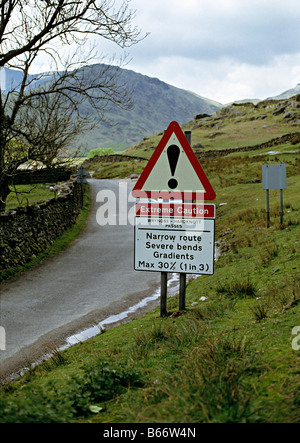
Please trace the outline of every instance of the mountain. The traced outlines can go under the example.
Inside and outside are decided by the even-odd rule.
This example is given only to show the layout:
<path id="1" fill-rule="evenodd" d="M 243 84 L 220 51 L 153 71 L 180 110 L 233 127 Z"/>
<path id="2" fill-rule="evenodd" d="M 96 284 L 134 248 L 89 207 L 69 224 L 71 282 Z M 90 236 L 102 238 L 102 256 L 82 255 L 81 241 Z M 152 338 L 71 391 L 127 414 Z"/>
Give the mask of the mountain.
<path id="1" fill-rule="evenodd" d="M 295 87 L 284 92 L 276 96 L 267 98 L 267 100 L 278 99 L 285 99 L 290 98 L 298 94 L 300 94 L 300 83 L 298 83 Z"/>
<path id="2" fill-rule="evenodd" d="M 186 90 L 175 87 L 156 78 L 149 77 L 127 69 L 120 69 L 119 84 L 126 84 L 129 91 L 132 91 L 132 108 L 128 110 L 121 109 L 115 106 L 109 111 L 105 115 L 110 124 L 102 122 L 94 129 L 80 135 L 71 150 L 81 147 L 88 150 L 98 147 L 111 147 L 115 150 L 123 150 L 140 142 L 145 138 L 165 130 L 171 121 L 175 120 L 181 125 L 193 119 L 195 115 L 212 114 L 219 109 L 228 106 L 208 99 Z M 20 83 L 22 74 L 18 71 L 5 68 L 1 73 L 1 88 L 5 83 L 7 90 L 14 88 Z M 272 99 L 282 99 L 291 97 L 300 93 L 300 82 L 296 87 L 284 92 Z M 83 105 L 84 112 L 89 114 L 93 119 L 94 111 L 86 101 Z M 101 65 L 92 65 L 81 69 L 101 69 Z M 255 106 L 258 100 L 254 101 Z M 271 97 L 265 100 L 271 100 Z M 241 104 L 245 101 L 241 100 Z"/>
<path id="3" fill-rule="evenodd" d="M 192 92 L 172 86 L 156 78 L 152 78 L 127 69 L 121 69 L 119 83 L 128 85 L 128 90 L 132 92 L 132 98 L 133 106 L 129 111 L 115 107 L 105 115 L 111 124 L 101 123 L 94 129 L 81 135 L 74 149 L 80 146 L 89 150 L 98 147 L 112 147 L 116 150 L 124 149 L 137 143 L 144 138 L 166 129 L 171 121 L 176 120 L 180 124 L 192 119 L 195 114 L 204 113 L 211 114 L 221 107 L 221 104 L 200 96 Z M 5 69 L 6 85 L 8 90 L 17 86 L 21 79 L 20 71 Z M 93 116 L 94 110 L 85 102 L 83 110 Z"/>
<path id="4" fill-rule="evenodd" d="M 267 100 L 278 100 L 287 99 L 299 94 L 300 94 L 300 83 L 298 83 L 295 87 L 284 92 L 276 96 L 270 97 L 267 98 L 262 100 L 256 98 L 236 100 L 234 102 L 230 102 L 222 105 L 223 108 L 231 105 L 234 104 L 252 103 L 256 105 L 260 102 Z"/>
<path id="5" fill-rule="evenodd" d="M 18 86 L 22 79 L 22 72 L 17 70 L 10 69 L 3 67 L 5 68 L 1 68 L 0 72 L 1 80 L 1 90 L 5 92 L 6 92 L 13 89 Z"/>
<path id="6" fill-rule="evenodd" d="M 98 147 L 109 147 L 111 146 L 117 150 L 136 144 L 144 138 L 152 135 L 166 129 L 171 121 L 176 120 L 181 124 L 193 118 L 196 113 L 206 113 L 211 114 L 220 108 L 221 104 L 202 97 L 192 92 L 172 86 L 156 78 L 152 78 L 135 72 L 131 70 L 122 69 L 119 81 L 128 85 L 128 89 L 132 91 L 132 97 L 133 107 L 129 110 L 124 110 L 116 107 L 106 115 L 113 125 L 102 123 L 96 128 L 85 135 L 85 142 L 89 148 Z"/>
<path id="7" fill-rule="evenodd" d="M 0 69 L 1 88 L 3 92 L 9 92 L 7 91 L 17 90 L 20 85 L 23 78 L 23 72 L 21 71 L 4 67 L 4 68 Z M 35 74 L 27 76 L 29 81 L 39 78 L 40 74 Z M 43 81 L 46 81 L 48 77 L 44 76 L 43 77 Z M 37 80 L 36 85 L 37 86 L 39 82 Z"/>

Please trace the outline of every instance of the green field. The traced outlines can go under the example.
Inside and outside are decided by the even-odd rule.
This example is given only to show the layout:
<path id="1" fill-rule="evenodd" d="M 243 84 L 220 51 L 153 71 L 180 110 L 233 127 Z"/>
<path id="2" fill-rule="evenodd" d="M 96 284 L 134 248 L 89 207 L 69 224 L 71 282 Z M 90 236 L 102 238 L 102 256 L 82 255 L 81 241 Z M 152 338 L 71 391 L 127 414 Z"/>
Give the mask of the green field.
<path id="1" fill-rule="evenodd" d="M 254 147 L 260 144 L 272 141 L 274 146 L 262 152 L 274 150 L 279 151 L 299 151 L 300 141 L 300 94 L 287 100 L 277 100 L 261 102 L 255 106 L 251 103 L 246 103 L 224 107 L 210 116 L 196 115 L 193 120 L 183 125 L 182 130 L 192 130 L 192 147 L 202 163 L 202 157 L 211 151 L 219 151 L 247 147 Z M 142 160 L 133 159 L 129 162 L 127 158 L 122 162 L 113 162 L 113 157 L 109 163 L 98 157 L 94 162 L 85 163 L 86 169 L 94 172 L 94 178 L 124 178 L 129 176 L 134 172 L 140 174 L 144 168 L 146 163 L 142 159 L 149 160 L 164 134 L 162 132 L 149 137 L 145 137 L 143 141 L 122 153 L 137 157 Z M 289 144 L 279 145 L 275 139 L 287 134 L 297 134 L 290 137 Z"/>
<path id="2" fill-rule="evenodd" d="M 300 266 L 300 164 L 299 145 L 284 144 L 276 147 L 277 155 L 270 155 L 267 150 L 234 154 L 221 158 L 206 160 L 201 163 L 216 192 L 216 239 L 221 255 L 216 263 L 214 275 L 193 279 L 187 284 L 186 311 L 178 312 L 178 296 L 168 299 L 168 316 L 161 318 L 159 307 L 142 317 L 107 331 L 96 337 L 64 351 L 49 347 L 53 354 L 51 359 L 32 369 L 13 383 L 4 383 L 0 397 L 0 422 L 186 423 L 234 422 L 271 423 L 298 423 L 300 419 L 300 335 Z M 279 191 L 270 191 L 271 228 L 266 227 L 266 203 L 261 181 L 261 167 L 266 161 L 273 163 L 284 162 L 287 166 L 287 188 L 284 192 L 284 218 L 281 226 L 279 212 Z"/>
<path id="3" fill-rule="evenodd" d="M 100 179 L 107 179 L 120 178 L 120 179 L 128 177 L 132 174 L 141 174 L 147 163 L 147 161 L 137 161 L 139 162 L 131 161 L 115 162 L 110 164 L 99 162 L 93 164 L 93 169 L 95 169 L 93 176 L 93 178 Z"/>
<path id="4" fill-rule="evenodd" d="M 37 184 L 35 185 L 16 185 L 15 187 L 11 187 L 12 192 L 8 196 L 6 204 L 6 211 L 13 209 L 19 206 L 27 206 L 45 201 L 54 198 L 54 192 L 50 191 L 50 186 L 45 184 Z"/>

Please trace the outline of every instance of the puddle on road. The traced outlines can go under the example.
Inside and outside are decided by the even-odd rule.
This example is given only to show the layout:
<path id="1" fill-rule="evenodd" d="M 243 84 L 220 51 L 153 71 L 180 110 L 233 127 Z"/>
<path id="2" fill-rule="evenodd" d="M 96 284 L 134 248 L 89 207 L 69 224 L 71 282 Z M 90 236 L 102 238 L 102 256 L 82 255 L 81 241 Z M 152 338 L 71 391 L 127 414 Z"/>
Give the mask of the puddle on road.
<path id="1" fill-rule="evenodd" d="M 97 325 L 85 329 L 78 333 L 71 336 L 66 339 L 66 344 L 60 347 L 60 351 L 66 349 L 69 347 L 101 334 L 107 325 L 111 325 L 127 318 L 133 313 L 144 307 L 149 303 L 158 300 L 160 297 L 160 286 L 151 296 L 147 297 L 125 311 L 119 314 L 110 316 L 97 324 Z M 168 297 L 175 296 L 179 291 L 179 274 L 171 274 L 171 276 L 168 280 Z M 199 278 L 201 275 L 187 274 L 187 281 L 194 278 Z M 217 261 L 220 254 L 219 248 L 215 247 L 215 261 Z"/>
<path id="2" fill-rule="evenodd" d="M 66 339 L 65 344 L 58 347 L 59 350 L 62 351 L 96 336 L 102 333 L 106 325 L 112 325 L 127 318 L 131 314 L 146 306 L 149 303 L 158 300 L 160 297 L 160 286 L 152 295 L 145 298 L 138 303 L 121 313 L 120 314 L 112 315 L 95 325 L 91 327 L 84 329 L 76 334 L 70 336 Z M 171 274 L 171 276 L 168 280 L 168 297 L 176 296 L 179 290 L 179 274 Z M 30 367 L 33 368 L 46 360 L 50 359 L 53 355 L 51 352 L 43 355 L 40 359 L 30 364 Z M 29 370 L 29 366 L 25 366 L 17 372 L 10 374 L 9 379 L 14 380 Z M 189 276 L 194 278 L 200 276 Z"/>

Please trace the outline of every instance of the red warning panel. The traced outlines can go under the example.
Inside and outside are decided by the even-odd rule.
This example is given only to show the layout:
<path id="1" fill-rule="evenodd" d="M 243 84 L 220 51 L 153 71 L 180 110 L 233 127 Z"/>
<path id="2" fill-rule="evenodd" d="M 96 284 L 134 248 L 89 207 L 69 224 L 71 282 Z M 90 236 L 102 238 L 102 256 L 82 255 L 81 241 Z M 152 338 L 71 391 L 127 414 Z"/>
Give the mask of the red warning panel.
<path id="1" fill-rule="evenodd" d="M 203 169 L 195 155 L 191 147 L 178 123 L 174 121 L 170 124 L 132 191 L 133 198 L 162 198 L 166 199 L 173 198 L 182 200 L 187 199 L 214 200 L 216 196 L 215 192 Z"/>
<path id="2" fill-rule="evenodd" d="M 167 217 L 190 218 L 210 218 L 215 219 L 215 204 L 189 203 L 158 203 L 151 202 L 147 203 L 136 203 L 136 216 L 159 217 Z"/>

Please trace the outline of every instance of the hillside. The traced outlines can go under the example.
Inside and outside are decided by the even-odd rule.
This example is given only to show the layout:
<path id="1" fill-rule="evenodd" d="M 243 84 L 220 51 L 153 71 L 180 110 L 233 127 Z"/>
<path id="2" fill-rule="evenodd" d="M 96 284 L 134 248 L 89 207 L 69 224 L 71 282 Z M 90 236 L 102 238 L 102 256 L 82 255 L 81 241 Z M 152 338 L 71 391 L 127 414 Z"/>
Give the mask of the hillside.
<path id="1" fill-rule="evenodd" d="M 289 98 L 300 93 L 300 84 L 299 82 L 296 86 L 296 87 L 290 89 L 278 95 L 273 97 L 269 97 L 268 99 L 284 99 Z"/>
<path id="2" fill-rule="evenodd" d="M 114 107 L 104 114 L 109 123 L 102 123 L 94 129 L 78 136 L 78 145 L 70 148 L 82 147 L 89 149 L 100 147 L 112 147 L 116 150 L 122 150 L 140 141 L 144 138 L 165 129 L 171 120 L 176 120 L 181 124 L 190 119 L 197 113 L 201 112 L 210 114 L 219 108 L 221 104 L 199 96 L 192 92 L 177 88 L 157 79 L 146 76 L 127 69 L 120 69 L 119 85 L 127 85 L 128 91 L 132 91 L 132 99 L 133 105 L 131 109 L 126 110 Z M 6 85 L 8 89 L 16 87 L 20 81 L 20 74 L 17 70 L 5 69 Z M 95 112 L 88 103 L 83 103 L 84 112 L 93 118 Z M 91 67 L 97 69 L 97 64 Z M 88 66 L 82 69 L 89 69 Z"/>
<path id="3" fill-rule="evenodd" d="M 192 131 L 192 146 L 196 155 L 201 161 L 205 158 L 213 158 L 243 151 L 260 149 L 262 144 L 270 150 L 279 149 L 280 145 L 284 146 L 289 141 L 295 148 L 299 148 L 300 142 L 300 94 L 291 98 L 282 100 L 267 100 L 260 102 L 256 105 L 250 102 L 231 105 L 217 110 L 212 114 L 196 114 L 193 119 L 183 124 L 182 129 Z M 94 177 L 101 178 L 125 177 L 133 173 L 140 173 L 145 166 L 146 162 L 151 156 L 162 137 L 162 132 L 146 138 L 141 142 L 123 152 L 123 157 L 96 158 L 85 162 L 85 167 L 91 171 L 96 171 Z M 140 161 L 135 158 L 130 163 L 130 156 L 145 159 Z"/>
<path id="4" fill-rule="evenodd" d="M 192 145 L 196 152 L 204 153 L 208 150 L 216 149 L 219 150 L 254 145 L 265 142 L 288 133 L 299 131 L 300 125 L 300 94 L 289 99 L 281 100 L 268 100 L 262 101 L 255 105 L 251 102 L 246 103 L 234 104 L 218 110 L 211 115 L 196 114 L 194 119 L 182 125 L 183 129 L 192 131 Z M 151 137 L 136 146 L 129 151 L 132 153 L 137 153 L 147 149 L 150 151 L 155 147 L 151 145 Z"/>

